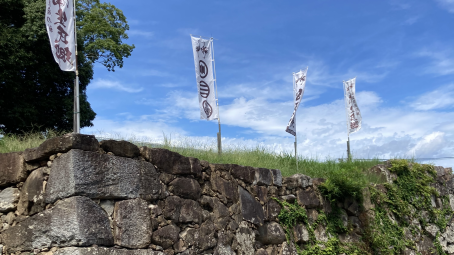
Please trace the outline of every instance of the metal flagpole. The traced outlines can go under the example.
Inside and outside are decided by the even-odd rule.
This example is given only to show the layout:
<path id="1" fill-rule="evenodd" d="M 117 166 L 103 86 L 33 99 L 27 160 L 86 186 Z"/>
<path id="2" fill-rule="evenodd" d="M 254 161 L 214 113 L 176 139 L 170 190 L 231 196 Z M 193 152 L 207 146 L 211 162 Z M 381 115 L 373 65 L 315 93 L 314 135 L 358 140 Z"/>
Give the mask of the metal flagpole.
<path id="1" fill-rule="evenodd" d="M 298 165 L 297 148 L 297 142 L 296 125 L 296 111 L 295 113 L 294 119 L 295 131 L 295 140 L 294 144 L 295 150 L 295 156 L 297 171 L 298 173 Z M 296 86 L 295 79 L 294 77 L 295 73 L 293 73 L 293 79 L 292 77 L 293 82 L 294 98 L 296 98 Z"/>
<path id="2" fill-rule="evenodd" d="M 347 160 L 351 159 L 350 158 L 350 151 L 349 134 L 350 134 L 349 131 L 349 121 L 346 105 L 345 88 L 345 81 L 343 80 L 344 97 L 344 102 L 346 110 L 346 120 L 348 136 L 347 145 Z"/>
<path id="3" fill-rule="evenodd" d="M 79 79 L 78 75 L 77 54 L 78 56 L 77 47 L 77 37 L 76 16 L 76 0 L 73 1 L 74 6 L 73 10 L 74 14 L 74 33 L 75 39 L 74 37 L 75 43 L 75 55 L 76 53 L 75 60 L 76 69 L 75 72 L 76 76 L 75 80 L 74 97 L 74 102 L 75 100 L 74 107 L 74 123 L 73 127 L 74 129 L 73 133 L 80 133 L 80 114 L 79 93 Z"/>
<path id="4" fill-rule="evenodd" d="M 216 94 L 216 100 L 218 115 L 218 123 L 219 131 L 217 134 L 218 152 L 219 155 L 223 154 L 222 153 L 221 133 L 221 131 L 220 114 L 219 111 L 219 102 L 217 88 L 217 83 L 215 67 L 214 52 L 214 47 L 213 38 L 211 37 L 212 60 L 213 68 L 214 79 Z"/>

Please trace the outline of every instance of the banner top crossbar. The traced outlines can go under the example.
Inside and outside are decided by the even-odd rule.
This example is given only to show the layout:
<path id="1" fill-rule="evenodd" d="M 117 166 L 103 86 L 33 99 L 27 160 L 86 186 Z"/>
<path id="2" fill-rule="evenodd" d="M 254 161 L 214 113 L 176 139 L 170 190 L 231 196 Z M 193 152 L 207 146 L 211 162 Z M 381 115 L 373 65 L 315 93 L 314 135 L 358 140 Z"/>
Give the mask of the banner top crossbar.
<path id="1" fill-rule="evenodd" d="M 205 37 L 198 35 L 194 35 L 190 34 L 190 36 L 195 37 L 199 37 L 203 39 L 207 39 L 218 40 L 218 39 L 211 37 L 207 38 L 209 37 Z"/>

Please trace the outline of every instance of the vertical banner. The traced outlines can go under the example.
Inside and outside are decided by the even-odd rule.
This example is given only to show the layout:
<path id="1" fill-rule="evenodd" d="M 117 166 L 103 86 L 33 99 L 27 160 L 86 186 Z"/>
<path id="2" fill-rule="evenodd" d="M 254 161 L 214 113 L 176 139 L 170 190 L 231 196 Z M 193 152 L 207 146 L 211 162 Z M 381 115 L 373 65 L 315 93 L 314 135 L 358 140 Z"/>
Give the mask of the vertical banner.
<path id="1" fill-rule="evenodd" d="M 355 88 L 356 78 L 354 78 L 343 82 L 344 88 L 345 105 L 346 109 L 347 117 L 347 122 L 348 134 L 353 133 L 359 130 L 360 131 L 362 118 L 356 101 L 355 94 Z"/>
<path id="2" fill-rule="evenodd" d="M 53 55 L 55 60 L 59 65 L 60 69 L 64 71 L 76 71 L 75 60 L 75 46 L 74 15 L 73 0 L 46 0 L 46 10 L 45 19 L 46 27 L 50 42 Z"/>
<path id="3" fill-rule="evenodd" d="M 293 79 L 294 101 L 294 110 L 290 120 L 285 131 L 295 136 L 296 136 L 296 112 L 301 101 L 303 96 L 306 82 L 306 78 L 308 67 L 305 71 L 301 70 L 300 72 L 296 73 L 293 74 Z"/>
<path id="4" fill-rule="evenodd" d="M 200 112 L 200 119 L 214 120 L 218 119 L 218 112 L 216 102 L 213 73 L 212 56 L 212 39 L 207 40 L 207 39 L 198 38 L 191 36 L 193 50 L 197 84 Z"/>

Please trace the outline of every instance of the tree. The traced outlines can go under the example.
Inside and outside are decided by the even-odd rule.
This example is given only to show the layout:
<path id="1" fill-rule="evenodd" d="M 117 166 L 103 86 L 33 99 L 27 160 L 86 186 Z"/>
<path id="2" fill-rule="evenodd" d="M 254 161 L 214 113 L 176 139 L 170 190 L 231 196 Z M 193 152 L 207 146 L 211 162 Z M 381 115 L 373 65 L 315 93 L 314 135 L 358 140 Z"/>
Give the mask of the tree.
<path id="1" fill-rule="evenodd" d="M 47 129 L 66 130 L 72 130 L 73 122 L 73 102 L 74 72 L 65 72 L 60 70 L 53 57 L 44 21 L 45 5 L 45 0 L 0 0 L 0 131 L 6 133 L 19 133 L 31 131 L 43 131 Z M 93 76 L 93 63 L 97 62 L 102 64 L 110 71 L 114 71 L 116 66 L 121 68 L 123 64 L 123 58 L 130 56 L 134 46 L 127 45 L 121 41 L 128 38 L 125 32 L 129 29 L 126 19 L 121 10 L 110 4 L 102 3 L 97 0 L 78 0 L 77 5 L 77 29 L 79 82 L 80 92 L 81 127 L 93 126 L 92 121 L 96 115 L 91 108 L 86 95 L 86 88 Z"/>

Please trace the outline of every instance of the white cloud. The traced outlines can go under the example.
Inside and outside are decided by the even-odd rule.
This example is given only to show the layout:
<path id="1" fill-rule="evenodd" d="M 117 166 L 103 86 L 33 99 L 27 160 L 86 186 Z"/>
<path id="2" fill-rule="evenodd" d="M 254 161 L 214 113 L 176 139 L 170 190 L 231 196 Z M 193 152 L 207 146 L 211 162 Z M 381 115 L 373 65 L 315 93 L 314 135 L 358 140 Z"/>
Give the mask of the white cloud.
<path id="1" fill-rule="evenodd" d="M 410 106 L 417 110 L 433 110 L 437 109 L 450 108 L 454 107 L 454 85 L 448 85 L 435 90 L 424 94 L 419 97 L 414 101 L 410 103 Z"/>
<path id="2" fill-rule="evenodd" d="M 454 13 L 454 0 L 435 0 L 441 7 L 445 9 L 449 12 Z"/>
<path id="3" fill-rule="evenodd" d="M 114 81 L 102 79 L 98 79 L 91 83 L 90 84 L 89 88 L 93 89 L 108 88 L 114 89 L 127 92 L 130 93 L 136 93 L 142 91 L 143 89 L 142 87 L 138 88 L 135 88 L 129 87 L 117 81 Z"/>
<path id="4" fill-rule="evenodd" d="M 427 69 L 423 72 L 430 73 L 441 75 L 449 75 L 454 74 L 454 53 L 450 50 L 440 50 L 424 49 L 417 53 L 418 56 L 425 57 L 432 59 L 431 63 L 427 64 Z"/>

